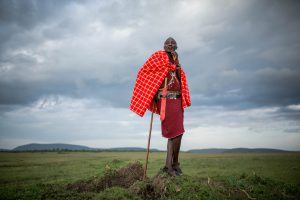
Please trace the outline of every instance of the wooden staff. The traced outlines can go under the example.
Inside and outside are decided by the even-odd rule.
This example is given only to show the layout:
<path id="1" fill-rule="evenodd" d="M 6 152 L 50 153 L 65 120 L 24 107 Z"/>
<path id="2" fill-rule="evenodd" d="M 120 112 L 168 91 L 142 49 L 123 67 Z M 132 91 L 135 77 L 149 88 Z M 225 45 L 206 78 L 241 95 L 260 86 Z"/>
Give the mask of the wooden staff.
<path id="1" fill-rule="evenodd" d="M 146 157 L 146 161 L 144 171 L 143 181 L 144 180 L 146 179 L 147 168 L 149 153 L 150 144 L 151 136 L 152 129 L 153 119 L 153 113 L 152 111 L 150 123 L 150 127 L 148 139 L 147 152 Z"/>
<path id="2" fill-rule="evenodd" d="M 161 105 L 160 112 L 160 120 L 163 121 L 165 119 L 166 105 L 167 89 L 167 76 L 165 79 L 164 87 L 162 91 Z"/>

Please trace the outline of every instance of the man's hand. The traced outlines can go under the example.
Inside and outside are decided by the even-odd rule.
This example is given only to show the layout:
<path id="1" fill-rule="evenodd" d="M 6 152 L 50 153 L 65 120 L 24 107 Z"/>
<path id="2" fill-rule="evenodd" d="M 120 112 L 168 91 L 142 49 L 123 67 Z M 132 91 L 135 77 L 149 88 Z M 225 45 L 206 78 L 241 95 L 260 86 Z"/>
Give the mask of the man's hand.
<path id="1" fill-rule="evenodd" d="M 178 55 L 176 51 L 172 51 L 171 53 L 174 61 L 177 61 L 178 59 Z"/>
<path id="2" fill-rule="evenodd" d="M 172 51 L 171 53 L 174 61 L 177 66 L 177 68 L 180 68 L 181 67 L 181 63 L 180 65 L 178 55 L 176 51 Z"/>

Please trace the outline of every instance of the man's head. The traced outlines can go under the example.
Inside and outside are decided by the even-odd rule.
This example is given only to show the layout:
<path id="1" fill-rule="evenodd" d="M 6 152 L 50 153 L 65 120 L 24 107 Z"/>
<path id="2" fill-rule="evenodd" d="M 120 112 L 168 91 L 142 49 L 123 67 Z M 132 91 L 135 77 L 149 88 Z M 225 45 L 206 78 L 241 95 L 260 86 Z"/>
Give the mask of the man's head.
<path id="1" fill-rule="evenodd" d="M 164 46 L 164 50 L 167 52 L 174 52 L 177 48 L 177 44 L 175 40 L 176 39 L 174 39 L 171 37 L 170 37 L 165 41 Z"/>

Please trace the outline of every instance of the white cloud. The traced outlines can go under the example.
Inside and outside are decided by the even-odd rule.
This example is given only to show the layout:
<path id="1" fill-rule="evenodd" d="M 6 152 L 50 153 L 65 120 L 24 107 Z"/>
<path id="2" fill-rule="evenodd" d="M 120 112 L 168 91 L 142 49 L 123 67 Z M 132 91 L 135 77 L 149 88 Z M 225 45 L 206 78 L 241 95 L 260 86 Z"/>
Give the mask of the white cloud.
<path id="1" fill-rule="evenodd" d="M 249 127 L 237 126 L 238 127 L 218 126 L 210 126 L 208 127 L 202 127 L 192 128 L 188 134 L 186 134 L 183 144 L 183 148 L 187 149 L 204 148 L 236 148 L 240 147 L 251 148 L 274 148 L 290 150 L 298 150 L 300 147 L 299 143 L 300 139 L 299 133 L 290 133 L 288 134 L 274 128 L 267 130 L 260 129 L 260 132 L 249 129 Z"/>
<path id="2" fill-rule="evenodd" d="M 108 103 L 89 99 L 74 99 L 62 96 L 47 96 L 26 107 L 20 107 L 2 114 L 0 126 L 2 131 L 1 140 L 1 148 L 10 148 L 17 145 L 22 141 L 39 142 L 51 142 L 70 143 L 86 145 L 93 147 L 105 148 L 123 146 L 131 146 L 146 147 L 150 121 L 150 115 L 148 112 L 143 119 L 134 114 L 127 108 L 117 108 L 111 107 Z M 278 112 L 278 107 L 269 108 L 238 110 L 232 110 L 222 107 L 195 107 L 185 111 L 185 128 L 186 132 L 183 138 L 183 142 L 182 150 L 197 148 L 221 147 L 225 148 L 240 147 L 261 147 L 278 148 L 294 150 L 300 148 L 298 142 L 300 138 L 300 134 L 294 132 L 287 135 L 285 131 L 286 128 L 297 130 L 300 128 L 300 124 L 277 118 Z M 151 144 L 151 148 L 165 149 L 167 140 L 161 136 L 159 117 L 155 114 Z"/>
<path id="3" fill-rule="evenodd" d="M 287 108 L 292 110 L 299 111 L 300 111 L 300 104 L 294 104 L 296 105 L 291 105 L 287 106 Z"/>
<path id="4" fill-rule="evenodd" d="M 188 81 L 191 91 L 192 107 L 187 110 L 185 124 L 187 132 L 183 140 L 183 149 L 210 147 L 256 147 L 260 146 L 299 150 L 299 123 L 285 113 L 280 113 L 289 111 L 298 114 L 299 110 L 299 53 L 298 21 L 297 17 L 298 9 L 278 3 L 270 7 L 260 1 L 213 1 L 209 0 L 199 1 L 92 1 L 68 2 L 61 5 L 42 8 L 36 8 L 34 15 L 25 10 L 20 13 L 14 11 L 13 6 L 6 8 L 17 16 L 7 16 L 8 21 L 3 29 L 5 33 L 0 47 L 0 99 L 2 108 L 15 103 L 10 110 L 3 109 L 0 113 L 1 147 L 8 148 L 27 142 L 63 142 L 89 145 L 95 147 L 146 146 L 149 124 L 149 114 L 144 118 L 139 118 L 128 110 L 129 100 L 137 71 L 149 55 L 162 47 L 163 41 L 171 35 L 177 40 L 179 56 L 188 76 Z M 156 115 L 151 147 L 162 149 L 166 148 L 166 140 L 161 137 L 159 121 Z M 269 15 L 264 15 L 267 7 Z"/>

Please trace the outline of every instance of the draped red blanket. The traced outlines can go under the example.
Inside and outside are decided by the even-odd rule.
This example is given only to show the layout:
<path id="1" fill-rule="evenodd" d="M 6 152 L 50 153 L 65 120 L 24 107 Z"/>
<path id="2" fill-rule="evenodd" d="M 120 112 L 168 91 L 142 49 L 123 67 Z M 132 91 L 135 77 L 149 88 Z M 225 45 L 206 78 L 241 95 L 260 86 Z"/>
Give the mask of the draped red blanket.
<path id="1" fill-rule="evenodd" d="M 158 90 L 164 79 L 169 71 L 176 69 L 176 65 L 172 64 L 169 60 L 167 53 L 163 50 L 159 50 L 152 54 L 140 69 L 138 73 L 133 92 L 130 105 L 130 110 L 131 110 L 140 116 L 143 117 L 147 109 L 157 114 L 159 114 L 157 105 L 154 100 L 154 96 Z M 185 108 L 191 105 L 190 95 L 186 78 L 185 72 L 181 69 L 181 76 L 182 107 Z"/>

